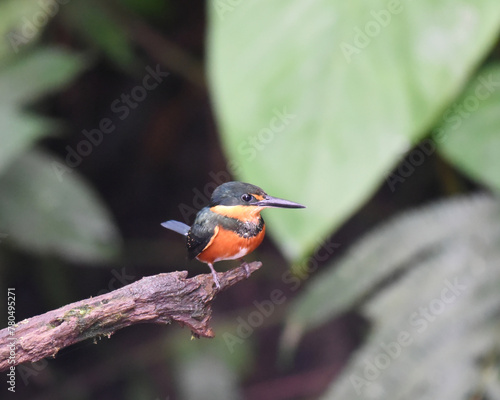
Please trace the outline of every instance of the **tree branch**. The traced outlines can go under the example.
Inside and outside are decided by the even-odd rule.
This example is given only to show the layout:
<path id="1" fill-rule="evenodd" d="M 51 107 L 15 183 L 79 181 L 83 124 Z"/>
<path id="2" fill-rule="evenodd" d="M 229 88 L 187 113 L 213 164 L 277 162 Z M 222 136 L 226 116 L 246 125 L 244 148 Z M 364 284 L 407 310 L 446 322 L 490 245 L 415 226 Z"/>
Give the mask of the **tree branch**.
<path id="1" fill-rule="evenodd" d="M 9 357 L 14 354 L 15 365 L 25 362 L 34 362 L 49 356 L 55 357 L 59 350 L 86 339 L 102 336 L 110 336 L 116 331 L 127 326 L 140 323 L 151 323 L 168 324 L 174 321 L 189 327 L 195 336 L 215 337 L 209 325 L 212 312 L 211 305 L 218 292 L 213 286 L 213 279 L 211 274 L 200 275 L 187 279 L 187 271 L 177 271 L 143 278 L 131 284 L 105 294 L 73 303 L 52 311 L 19 322 L 11 328 L 0 330 L 0 371 L 6 370 L 14 363 L 9 364 Z M 247 277 L 247 273 L 242 266 L 223 273 L 218 273 L 222 291 Z M 247 264 L 251 274 L 261 267 L 261 262 Z"/>

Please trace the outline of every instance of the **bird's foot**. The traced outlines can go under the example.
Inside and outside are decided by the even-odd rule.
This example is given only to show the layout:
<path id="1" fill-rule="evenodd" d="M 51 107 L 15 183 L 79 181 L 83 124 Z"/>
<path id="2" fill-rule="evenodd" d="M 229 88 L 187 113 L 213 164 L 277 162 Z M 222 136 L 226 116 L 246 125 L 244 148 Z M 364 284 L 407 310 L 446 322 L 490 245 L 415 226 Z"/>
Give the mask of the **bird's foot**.
<path id="1" fill-rule="evenodd" d="M 213 267 L 213 265 L 209 263 L 208 264 L 209 268 L 210 267 L 212 274 L 214 282 L 215 285 L 217 290 L 220 290 L 221 287 L 220 282 L 218 278 L 217 273 Z"/>
<path id="2" fill-rule="evenodd" d="M 245 261 L 243 260 L 241 260 L 241 264 L 240 266 L 244 268 L 246 275 L 247 280 L 250 277 L 251 273 L 249 268 L 249 264 Z"/>
<path id="3" fill-rule="evenodd" d="M 220 290 L 221 288 L 221 286 L 218 278 L 216 273 L 213 273 L 213 279 L 217 290 Z"/>

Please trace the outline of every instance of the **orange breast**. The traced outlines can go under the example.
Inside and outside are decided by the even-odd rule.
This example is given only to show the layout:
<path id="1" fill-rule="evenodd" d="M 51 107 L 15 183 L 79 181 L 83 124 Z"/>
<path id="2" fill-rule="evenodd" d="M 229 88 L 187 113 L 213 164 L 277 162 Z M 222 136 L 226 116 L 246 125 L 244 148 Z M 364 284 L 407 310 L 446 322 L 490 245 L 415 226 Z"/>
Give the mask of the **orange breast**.
<path id="1" fill-rule="evenodd" d="M 263 239 L 265 234 L 265 225 L 261 232 L 255 236 L 250 238 L 243 238 L 233 231 L 218 227 L 217 227 L 211 240 L 203 250 L 196 258 L 201 261 L 207 263 L 212 263 L 223 260 L 229 260 L 241 258 L 255 250 L 259 246 Z"/>

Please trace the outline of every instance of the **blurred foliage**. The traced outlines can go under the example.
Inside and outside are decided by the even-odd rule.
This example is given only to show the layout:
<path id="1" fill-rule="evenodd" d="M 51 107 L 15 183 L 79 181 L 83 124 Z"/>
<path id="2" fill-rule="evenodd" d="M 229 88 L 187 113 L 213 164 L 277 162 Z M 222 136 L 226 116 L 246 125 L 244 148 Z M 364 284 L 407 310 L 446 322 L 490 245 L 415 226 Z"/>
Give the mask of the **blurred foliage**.
<path id="1" fill-rule="evenodd" d="M 55 131 L 57 127 L 56 121 L 47 118 L 26 110 L 26 106 L 48 94 L 64 87 L 87 66 L 82 57 L 65 51 L 53 48 L 36 48 L 31 53 L 21 54 L 18 58 L 0 64 L 0 132 L 2 144 L 0 148 L 0 172 L 21 153 L 33 145 L 36 140 Z"/>
<path id="2" fill-rule="evenodd" d="M 285 338 L 293 345 L 300 334 L 346 311 L 354 305 L 361 305 L 361 311 L 370 321 L 373 327 L 365 344 L 354 356 L 348 366 L 322 399 L 469 399 L 474 394 L 483 398 L 496 398 L 500 387 L 499 371 L 500 325 L 498 318 L 500 311 L 500 205 L 496 198 L 484 195 L 448 200 L 395 218 L 363 239 L 338 263 L 315 277 L 307 289 L 296 301 L 289 315 Z M 333 296 L 334 302 L 327 301 Z"/>
<path id="3" fill-rule="evenodd" d="M 7 34 L 13 51 L 18 52 L 21 45 L 28 46 L 16 57 L 11 57 L 5 49 L 0 55 L 0 160 L 0 228 L 9 234 L 6 243 L 23 248 L 29 252 L 44 254 L 56 254 L 69 260 L 89 262 L 107 259 L 118 252 L 118 233 L 105 207 L 82 177 L 60 160 L 39 151 L 30 150 L 41 137 L 54 134 L 60 127 L 58 121 L 27 110 L 27 106 L 31 105 L 44 96 L 64 88 L 87 67 L 88 63 L 81 55 L 53 47 L 30 46 L 18 38 L 20 37 L 29 42 L 41 30 L 25 17 L 21 20 L 17 9 L 10 1 L 0 5 L 0 15 L 5 18 L 2 30 L 12 29 L 11 21 L 23 21 L 22 29 L 17 24 L 11 34 L 18 35 L 13 37 Z M 28 29 L 33 29 L 33 36 L 27 36 Z M 28 12 L 22 9 L 23 16 Z"/>
<path id="4" fill-rule="evenodd" d="M 41 151 L 32 150 L 17 158 L 0 178 L 0 186 L 2 190 L 0 197 L 0 218 L 4 230 L 10 234 L 9 239 L 28 251 L 43 254 L 56 254 L 71 261 L 96 262 L 117 255 L 119 243 L 118 233 L 111 222 L 110 215 L 90 186 L 81 176 L 65 167 L 61 181 L 56 178 L 57 170 L 65 162 Z"/>
<path id="5" fill-rule="evenodd" d="M 468 1 L 428 1 L 411 2 L 361 1 L 347 2 L 325 0 L 309 4 L 299 0 L 291 2 L 273 2 L 263 1 L 243 2 L 236 7 L 224 7 L 216 0 L 208 10 L 211 24 L 209 35 L 209 76 L 223 143 L 229 158 L 239 165 L 237 176 L 307 205 L 307 210 L 287 214 L 273 213 L 268 216 L 270 233 L 291 261 L 312 253 L 319 238 L 329 235 L 372 195 L 403 154 L 425 136 L 442 111 L 458 94 L 474 68 L 497 39 L 500 19 L 500 3 L 494 0 Z"/>
<path id="6" fill-rule="evenodd" d="M 405 213 L 375 230 L 352 247 L 344 257 L 315 278 L 304 292 L 296 300 L 289 313 L 286 330 L 287 347 L 294 346 L 299 338 L 307 331 L 315 328 L 361 302 L 391 279 L 403 273 L 422 260 L 438 256 L 442 248 L 455 241 L 465 249 L 476 244 L 472 240 L 479 234 L 488 236 L 493 228 L 500 226 L 498 208 L 494 199 L 485 196 L 466 200 L 455 198 L 424 209 Z M 335 296 L 335 302 L 325 301 L 333 292 Z M 418 295 L 415 300 L 420 301 Z"/>
<path id="7" fill-rule="evenodd" d="M 373 329 L 365 345 L 355 356 L 339 381 L 324 398 L 469 398 L 471 391 L 494 398 L 500 384 L 494 373 L 498 370 L 497 360 L 500 332 L 497 316 L 500 312 L 500 298 L 498 294 L 500 257 L 498 250 L 500 238 L 500 207 L 496 199 L 486 196 L 479 196 L 468 199 L 452 200 L 398 217 L 369 235 L 350 250 L 343 259 L 315 278 L 291 309 L 284 338 L 286 347 L 294 346 L 302 334 L 362 303 L 361 311 L 373 323 Z"/>
<path id="8" fill-rule="evenodd" d="M 437 128 L 436 135 L 439 141 L 439 151 L 454 165 L 475 180 L 483 184 L 496 192 L 500 194 L 500 159 L 499 155 L 500 141 L 500 63 L 495 63 L 481 70 L 470 81 L 466 90 L 454 103 L 450 108 L 451 113 L 447 115 L 441 126 Z"/>

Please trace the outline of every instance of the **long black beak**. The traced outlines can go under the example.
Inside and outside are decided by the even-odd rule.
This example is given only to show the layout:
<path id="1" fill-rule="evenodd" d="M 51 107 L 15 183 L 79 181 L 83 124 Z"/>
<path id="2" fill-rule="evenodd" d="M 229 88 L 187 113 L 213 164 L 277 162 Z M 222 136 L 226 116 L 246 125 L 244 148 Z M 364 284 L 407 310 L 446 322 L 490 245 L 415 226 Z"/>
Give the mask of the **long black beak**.
<path id="1" fill-rule="evenodd" d="M 283 199 L 278 198 L 267 195 L 266 195 L 263 200 L 257 202 L 252 204 L 255 205 L 264 207 L 287 208 L 306 208 L 306 207 L 300 204 Z"/>

